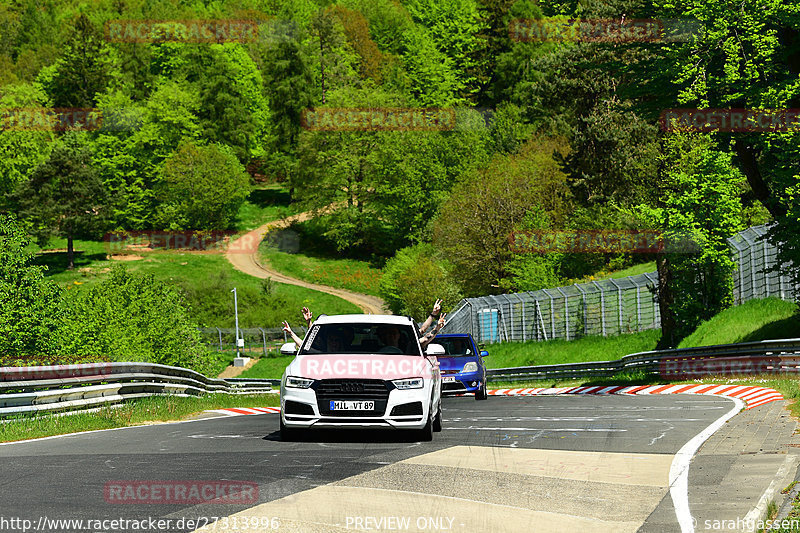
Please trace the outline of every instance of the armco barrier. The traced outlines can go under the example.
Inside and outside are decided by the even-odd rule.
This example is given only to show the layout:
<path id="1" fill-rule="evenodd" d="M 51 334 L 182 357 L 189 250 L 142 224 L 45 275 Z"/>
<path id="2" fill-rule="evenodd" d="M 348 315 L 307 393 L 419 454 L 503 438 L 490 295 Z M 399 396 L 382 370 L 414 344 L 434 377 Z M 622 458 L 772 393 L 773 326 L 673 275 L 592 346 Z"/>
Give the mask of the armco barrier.
<path id="1" fill-rule="evenodd" d="M 512 381 L 558 379 L 580 379 L 590 377 L 610 377 L 623 372 L 657 375 L 665 379 L 688 379 L 712 375 L 746 375 L 779 373 L 800 374 L 800 339 L 784 339 L 735 344 L 644 352 L 629 355 L 615 361 L 607 361 L 494 369 L 487 371 L 487 381 Z"/>
<path id="2" fill-rule="evenodd" d="M 210 378 L 192 370 L 164 365 L 145 363 L 92 363 L 86 364 L 32 367 L 0 367 L 0 417 L 28 413 L 44 413 L 109 405 L 131 399 L 164 394 L 185 396 L 209 393 L 224 393 L 243 394 L 272 392 L 272 386 L 278 380 L 238 379 L 220 379 Z"/>

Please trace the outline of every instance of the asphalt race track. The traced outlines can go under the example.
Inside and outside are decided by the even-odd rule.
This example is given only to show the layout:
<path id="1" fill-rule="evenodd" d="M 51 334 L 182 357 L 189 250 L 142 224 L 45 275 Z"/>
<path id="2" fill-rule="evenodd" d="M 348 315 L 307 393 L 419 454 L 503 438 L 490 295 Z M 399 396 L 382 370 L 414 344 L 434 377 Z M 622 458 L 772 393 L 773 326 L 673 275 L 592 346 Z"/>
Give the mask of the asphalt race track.
<path id="1" fill-rule="evenodd" d="M 659 507 L 662 517 L 670 514 L 669 470 L 678 449 L 734 407 L 733 401 L 721 397 L 673 395 L 669 396 L 578 396 L 496 397 L 480 403 L 470 397 L 444 398 L 444 430 L 429 443 L 416 442 L 397 432 L 321 433 L 299 442 L 280 442 L 277 414 L 217 418 L 96 432 L 0 446 L 0 530 L 76 531 L 272 531 L 297 532 L 350 531 L 459 531 L 480 532 L 579 531 L 637 531 Z M 232 480 L 257 484 L 254 500 L 247 503 L 164 503 L 163 494 L 154 493 L 155 502 L 111 501 L 108 486 Z"/>

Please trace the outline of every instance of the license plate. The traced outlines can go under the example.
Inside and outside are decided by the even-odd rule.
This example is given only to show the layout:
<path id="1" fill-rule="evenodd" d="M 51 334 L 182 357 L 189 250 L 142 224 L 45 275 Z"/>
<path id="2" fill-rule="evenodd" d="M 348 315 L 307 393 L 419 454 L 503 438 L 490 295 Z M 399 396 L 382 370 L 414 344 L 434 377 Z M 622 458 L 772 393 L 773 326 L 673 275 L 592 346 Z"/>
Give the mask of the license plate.
<path id="1" fill-rule="evenodd" d="M 375 401 L 336 401 L 330 400 L 330 411 L 339 410 L 345 410 L 368 411 L 375 410 Z"/>
<path id="2" fill-rule="evenodd" d="M 457 379 L 453 376 L 447 376 L 442 378 L 443 383 L 454 383 L 456 380 Z"/>

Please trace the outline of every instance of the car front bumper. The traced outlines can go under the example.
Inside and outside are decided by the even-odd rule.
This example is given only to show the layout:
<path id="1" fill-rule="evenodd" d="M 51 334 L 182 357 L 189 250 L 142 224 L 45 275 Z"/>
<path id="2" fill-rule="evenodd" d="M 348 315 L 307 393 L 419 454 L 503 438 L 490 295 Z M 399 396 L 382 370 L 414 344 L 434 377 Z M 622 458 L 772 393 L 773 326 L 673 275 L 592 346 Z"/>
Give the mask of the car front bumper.
<path id="1" fill-rule="evenodd" d="M 481 372 L 477 371 L 476 372 L 462 373 L 444 375 L 442 385 L 442 395 L 454 395 L 477 392 L 485 383 L 485 377 Z M 452 382 L 445 382 L 444 379 L 451 377 L 456 379 Z"/>
<path id="2" fill-rule="evenodd" d="M 361 412 L 352 415 L 326 414 L 320 412 L 316 393 L 314 389 L 281 388 L 281 418 L 286 427 L 294 429 L 335 428 L 344 429 L 348 428 L 359 429 L 422 429 L 426 425 L 430 415 L 431 393 L 430 384 L 420 389 L 401 390 L 395 389 L 390 391 L 385 409 L 380 410 L 384 412 L 365 413 Z M 287 402 L 291 402 L 288 409 Z M 371 400 L 366 397 L 362 400 Z"/>

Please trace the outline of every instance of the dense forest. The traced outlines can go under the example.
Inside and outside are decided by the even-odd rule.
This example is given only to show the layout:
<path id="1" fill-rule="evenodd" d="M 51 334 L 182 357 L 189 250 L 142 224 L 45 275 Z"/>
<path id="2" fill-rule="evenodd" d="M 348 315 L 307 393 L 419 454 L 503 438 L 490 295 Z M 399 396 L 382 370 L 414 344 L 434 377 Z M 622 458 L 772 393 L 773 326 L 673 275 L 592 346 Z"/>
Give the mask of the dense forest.
<path id="1" fill-rule="evenodd" d="M 653 259 L 632 254 L 522 253 L 509 247 L 509 234 L 523 230 L 656 229 L 667 235 L 689 236 L 700 246 L 692 253 L 658 254 L 659 296 L 665 330 L 664 345 L 674 345 L 700 322 L 730 305 L 731 261 L 724 239 L 750 225 L 774 221 L 771 238 L 782 245 L 782 259 L 800 266 L 800 142 L 796 128 L 734 132 L 662 124 L 662 112 L 677 108 L 788 109 L 800 107 L 800 4 L 787 0 L 552 0 L 234 0 L 230 1 L 126 0 L 0 0 L 0 191 L 5 214 L 2 251 L 2 268 L 10 272 L 23 263 L 26 234 L 44 242 L 54 236 L 94 240 L 113 230 L 226 230 L 253 186 L 260 182 L 285 182 L 301 209 L 339 208 L 319 219 L 320 236 L 344 256 L 369 258 L 384 268 L 382 292 L 394 312 L 415 312 L 436 293 L 452 303 L 459 297 L 545 288 L 580 279 L 598 271 Z M 446 128 L 326 128 L 309 126 L 309 110 L 446 110 Z M 6 330 L 28 300 L 41 303 L 26 310 L 28 323 L 58 320 L 41 301 L 50 298 L 38 273 L 4 277 L 2 291 Z M 581 38 L 580 31 L 544 35 L 529 28 L 546 23 L 576 28 L 577 21 L 682 21 L 683 34 L 661 31 L 640 40 L 610 33 Z M 86 120 L 46 129 L 21 120 L 41 108 L 86 110 Z M 18 348 L 34 352 L 50 349 L 27 336 Z M 111 284 L 145 292 L 122 273 Z M 214 21 L 224 29 L 198 32 L 197 22 Z M 235 21 L 244 31 L 234 31 L 222 22 Z"/>

